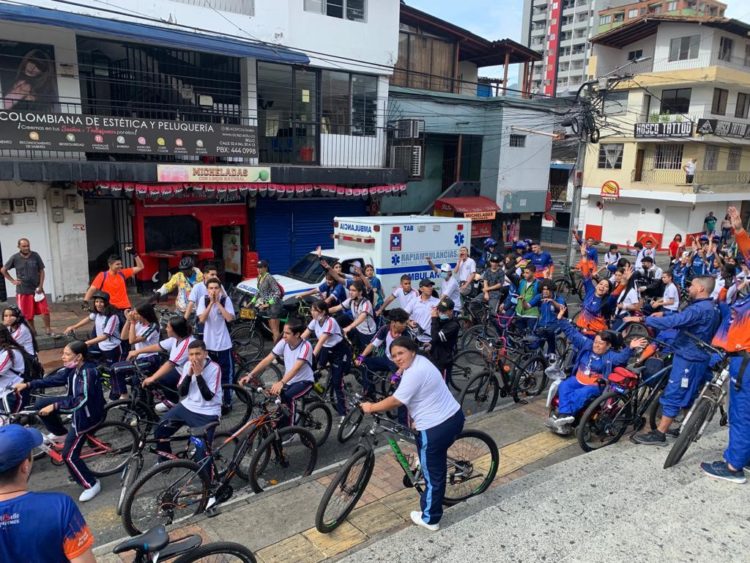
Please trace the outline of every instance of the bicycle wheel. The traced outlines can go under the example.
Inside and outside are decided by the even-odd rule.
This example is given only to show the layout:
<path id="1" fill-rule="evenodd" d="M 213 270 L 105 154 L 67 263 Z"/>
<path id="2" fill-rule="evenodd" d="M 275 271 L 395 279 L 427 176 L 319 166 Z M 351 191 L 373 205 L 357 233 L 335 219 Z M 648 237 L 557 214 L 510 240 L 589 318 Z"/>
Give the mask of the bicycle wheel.
<path id="1" fill-rule="evenodd" d="M 122 520 L 124 528 L 132 536 L 138 535 L 158 525 L 168 525 L 180 519 L 192 516 L 205 510 L 209 495 L 209 482 L 197 463 L 189 460 L 169 460 L 154 466 L 140 477 L 127 492 L 122 509 Z"/>
<path id="2" fill-rule="evenodd" d="M 632 404 L 631 397 L 614 391 L 607 391 L 592 402 L 585 411 L 576 429 L 576 435 L 581 449 L 585 452 L 593 451 L 617 442 L 624 434 L 632 419 Z"/>
<path id="3" fill-rule="evenodd" d="M 621 333 L 624 341 L 624 345 L 629 346 L 631 341 L 637 338 L 649 337 L 649 335 L 647 327 L 640 323 L 630 323 Z"/>
<path id="4" fill-rule="evenodd" d="M 81 458 L 96 477 L 108 476 L 118 472 L 126 465 L 132 452 L 136 451 L 138 437 L 135 429 L 125 423 L 112 421 L 105 421 L 94 430 L 86 434 L 86 445 L 81 452 Z"/>
<path id="5" fill-rule="evenodd" d="M 487 362 L 484 355 L 480 352 L 475 350 L 466 350 L 456 355 L 453 362 L 452 370 L 448 377 L 448 382 L 451 387 L 459 393 L 468 388 L 468 383 L 479 374 L 487 370 Z"/>
<path id="6" fill-rule="evenodd" d="M 472 379 L 459 397 L 459 402 L 465 415 L 468 416 L 482 412 L 492 412 L 497 402 L 499 391 L 499 384 L 494 374 L 488 370 L 476 376 Z"/>
<path id="7" fill-rule="evenodd" d="M 250 485 L 255 493 L 261 493 L 265 488 L 310 475 L 314 469 L 317 459 L 317 447 L 314 436 L 307 430 L 299 427 L 291 426 L 272 432 L 258 447 L 253 453 L 251 460 L 248 474 Z"/>
<path id="8" fill-rule="evenodd" d="M 174 560 L 174 563 L 215 562 L 219 563 L 230 562 L 256 563 L 256 559 L 251 551 L 243 545 L 232 542 L 215 542 L 200 546 L 185 553 Z"/>
<path id="9" fill-rule="evenodd" d="M 260 427 L 256 433 L 252 435 L 249 443 L 247 438 L 241 437 L 235 444 L 235 449 L 232 455 L 232 459 L 239 459 L 235 469 L 238 476 L 243 480 L 248 481 L 252 457 L 259 444 L 269 435 L 270 430 L 269 426 L 265 425 Z M 262 459 L 258 463 L 261 468 L 264 468 L 270 457 L 270 452 L 267 451 L 267 455 Z M 239 447 L 243 451 L 236 452 Z"/>
<path id="10" fill-rule="evenodd" d="M 275 383 L 281 380 L 283 374 L 278 365 L 272 363 L 265 368 L 261 373 L 257 374 L 257 378 L 258 380 L 264 388 L 269 388 Z M 256 366 L 258 362 L 254 362 L 248 366 L 248 373 Z"/>
<path id="11" fill-rule="evenodd" d="M 480 344 L 478 338 L 493 340 L 499 338 L 499 334 L 494 322 L 490 321 L 487 325 L 476 325 L 466 330 L 463 334 L 460 341 L 460 349 L 465 350 L 477 350 Z"/>
<path id="12" fill-rule="evenodd" d="M 556 295 L 565 299 L 567 303 L 573 293 L 573 289 L 571 283 L 567 279 L 559 278 L 553 281 Z"/>
<path id="13" fill-rule="evenodd" d="M 658 423 L 662 416 L 662 407 L 660 399 L 663 392 L 663 387 L 654 398 L 651 404 L 648 409 L 647 414 L 648 421 L 650 430 L 654 430 L 658 427 Z"/>
<path id="14" fill-rule="evenodd" d="M 663 465 L 664 469 L 670 468 L 675 465 L 680 461 L 691 444 L 698 439 L 698 435 L 705 422 L 713 415 L 712 409 L 715 409 L 715 405 L 708 397 L 701 397 L 694 409 L 689 419 L 681 428 L 680 433 L 672 447 Z"/>
<path id="15" fill-rule="evenodd" d="M 231 408 L 221 416 L 219 424 L 215 431 L 219 432 L 232 434 L 245 424 L 249 420 L 251 416 L 253 405 L 251 394 L 242 386 L 235 384 L 222 385 L 222 391 L 230 390 L 232 397 Z"/>
<path id="16" fill-rule="evenodd" d="M 262 335 L 256 327 L 255 323 L 240 323 L 233 328 L 230 334 L 231 341 L 234 349 L 245 361 L 252 362 L 260 359 L 263 354 L 264 348 L 264 340 Z"/>
<path id="17" fill-rule="evenodd" d="M 364 413 L 358 408 L 352 408 L 347 414 L 339 427 L 337 434 L 337 438 L 340 443 L 344 443 L 354 436 L 364 417 Z"/>
<path id="18" fill-rule="evenodd" d="M 106 404 L 104 408 L 106 420 L 122 422 L 131 426 L 138 426 L 141 424 L 149 422 L 158 422 L 158 417 L 150 406 L 144 401 L 139 400 L 134 403 L 129 399 L 120 399 Z"/>
<path id="19" fill-rule="evenodd" d="M 323 402 L 315 401 L 307 405 L 300 413 L 299 419 L 297 425 L 309 431 L 314 437 L 318 447 L 322 446 L 328 438 L 332 427 L 332 415 L 330 410 Z"/>
<path id="20" fill-rule="evenodd" d="M 354 508 L 364 492 L 372 474 L 375 459 L 373 451 L 363 447 L 358 447 L 340 470 L 336 474 L 324 493 L 316 512 L 315 521 L 316 529 L 321 533 L 327 534 L 336 529 L 346 518 Z"/>
<path id="21" fill-rule="evenodd" d="M 513 369 L 513 374 L 512 393 L 514 396 L 519 393 L 529 396 L 535 396 L 540 394 L 546 386 L 547 382 L 547 378 L 545 370 L 549 365 L 543 355 L 539 354 L 534 354 L 519 365 L 515 365 Z"/>
<path id="22" fill-rule="evenodd" d="M 447 464 L 446 487 L 443 504 L 449 506 L 485 492 L 494 479 L 499 467 L 499 450 L 493 439 L 486 433 L 476 430 L 464 430 L 458 436 L 447 452 L 448 459 Z"/>
<path id="23" fill-rule="evenodd" d="M 127 491 L 133 484 L 141 473 L 144 462 L 142 455 L 137 454 L 130 457 L 129 461 L 123 469 L 121 476 L 121 486 L 116 509 L 117 516 L 122 514 L 122 508 Z"/>

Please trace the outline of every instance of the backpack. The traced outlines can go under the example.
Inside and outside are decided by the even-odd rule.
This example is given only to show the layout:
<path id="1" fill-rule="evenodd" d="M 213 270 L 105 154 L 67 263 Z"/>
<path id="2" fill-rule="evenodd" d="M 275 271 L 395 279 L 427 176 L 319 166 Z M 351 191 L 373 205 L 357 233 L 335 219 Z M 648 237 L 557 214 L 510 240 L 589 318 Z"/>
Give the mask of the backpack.
<path id="1" fill-rule="evenodd" d="M 107 278 L 108 274 L 108 270 L 103 272 L 102 282 L 101 283 L 98 289 L 103 292 L 103 286 Z M 120 271 L 117 275 L 121 277 L 125 283 L 127 283 L 127 279 L 124 274 Z"/>
<path id="2" fill-rule="evenodd" d="M 29 354 L 23 349 L 18 349 L 22 356 L 24 361 L 24 369 L 22 372 L 11 369 L 10 371 L 21 377 L 25 383 L 34 380 L 43 378 L 45 374 L 44 368 L 43 367 L 37 356 L 33 356 Z"/>

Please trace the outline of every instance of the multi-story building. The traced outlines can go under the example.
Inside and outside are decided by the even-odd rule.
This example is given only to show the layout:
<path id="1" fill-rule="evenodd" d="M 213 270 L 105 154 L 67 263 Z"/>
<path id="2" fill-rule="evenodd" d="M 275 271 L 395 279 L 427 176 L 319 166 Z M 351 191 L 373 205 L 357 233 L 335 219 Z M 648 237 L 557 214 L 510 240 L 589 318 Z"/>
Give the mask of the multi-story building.
<path id="1" fill-rule="evenodd" d="M 745 219 L 750 213 L 750 56 L 749 24 L 727 18 L 667 16 L 656 16 L 641 18 L 593 38 L 592 74 L 603 76 L 632 60 L 634 50 L 648 58 L 625 69 L 634 76 L 619 83 L 607 96 L 605 104 L 607 127 L 601 131 L 601 142 L 587 146 L 581 219 L 579 226 L 588 235 L 607 242 L 618 243 L 651 237 L 661 248 L 669 244 L 675 234 L 690 235 L 702 232 L 704 216 L 710 211 L 722 219 L 729 204 L 741 207 Z M 696 168 L 691 182 L 684 168 L 693 158 Z"/>
<path id="2" fill-rule="evenodd" d="M 413 162 L 409 189 L 400 197 L 383 198 L 381 211 L 385 213 L 420 213 L 433 209 L 437 213 L 468 214 L 474 218 L 473 229 L 474 238 L 517 234 L 520 225 L 529 236 L 538 236 L 547 193 L 552 135 L 551 101 L 529 99 L 528 80 L 521 82 L 521 92 L 503 90 L 511 65 L 519 65 L 527 78 L 540 57 L 529 49 L 511 40 L 491 41 L 431 15 L 402 4 L 398 59 L 389 92 L 389 119 L 393 125 L 390 155 L 396 157 L 403 154 Z M 477 78 L 482 67 L 504 64 L 504 82 L 494 92 Z"/>
<path id="3" fill-rule="evenodd" d="M 590 37 L 638 17 L 656 14 L 723 16 L 726 5 L 716 0 L 657 0 L 638 2 L 626 0 L 524 0 L 522 32 L 522 43 L 543 55 L 542 63 L 535 66 L 531 81 L 532 91 L 550 96 L 573 94 L 587 78 L 588 63 L 590 52 Z"/>
<path id="4" fill-rule="evenodd" d="M 386 117 L 389 80 L 398 51 L 398 0 L 301 0 L 286 3 L 273 0 L 166 0 L 134 3 L 127 0 L 87 3 L 32 0 L 0 4 L 0 238 L 4 258 L 15 251 L 15 240 L 24 235 L 48 262 L 46 290 L 56 299 L 82 293 L 108 254 L 132 243 L 144 259 L 149 280 L 156 271 L 162 278 L 184 253 L 222 261 L 228 277 L 245 275 L 254 260 L 248 249 L 270 260 L 272 271 L 284 271 L 291 262 L 319 244 L 329 244 L 333 215 L 367 214 L 368 206 L 388 193 L 405 189 L 406 172 L 386 167 Z"/>

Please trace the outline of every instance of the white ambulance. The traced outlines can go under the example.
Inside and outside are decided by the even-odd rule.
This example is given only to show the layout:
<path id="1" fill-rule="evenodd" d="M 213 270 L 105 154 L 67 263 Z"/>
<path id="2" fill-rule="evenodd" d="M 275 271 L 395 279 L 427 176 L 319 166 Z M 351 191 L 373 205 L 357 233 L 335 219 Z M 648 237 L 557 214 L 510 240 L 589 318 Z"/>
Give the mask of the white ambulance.
<path id="1" fill-rule="evenodd" d="M 334 248 L 322 250 L 320 259 L 314 250 L 303 257 L 284 274 L 273 273 L 274 277 L 284 288 L 286 300 L 310 289 L 319 287 L 324 282 L 325 272 L 320 262 L 325 259 L 330 266 L 340 261 L 343 274 L 348 274 L 356 261 L 363 266 L 370 263 L 374 266 L 376 275 L 381 281 L 386 296 L 399 286 L 401 276 L 407 274 L 414 280 L 413 287 L 417 288 L 419 279 L 427 278 L 434 279 L 439 287 L 439 274 L 432 271 L 427 262 L 428 256 L 438 268 L 446 261 L 455 267 L 461 246 L 469 246 L 471 233 L 471 219 L 411 215 L 407 216 L 365 217 L 338 217 L 334 219 L 333 230 Z M 241 293 L 254 294 L 257 290 L 257 277 L 242 281 L 236 288 Z"/>

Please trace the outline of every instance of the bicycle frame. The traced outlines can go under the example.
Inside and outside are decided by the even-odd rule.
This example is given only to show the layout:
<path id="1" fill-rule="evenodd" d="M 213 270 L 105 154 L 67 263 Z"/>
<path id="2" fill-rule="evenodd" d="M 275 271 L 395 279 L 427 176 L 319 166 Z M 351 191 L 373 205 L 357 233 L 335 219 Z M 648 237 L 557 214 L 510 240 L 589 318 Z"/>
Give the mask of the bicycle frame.
<path id="1" fill-rule="evenodd" d="M 684 418 L 680 426 L 681 432 L 692 416 L 696 407 L 701 401 L 704 398 L 710 401 L 713 405 L 709 415 L 703 423 L 696 436 L 696 440 L 701 437 L 708 423 L 712 420 L 717 408 L 722 408 L 721 406 L 727 394 L 726 384 L 729 379 L 729 369 L 728 362 L 725 361 L 721 371 L 712 380 L 705 383 L 703 388 Z"/>

